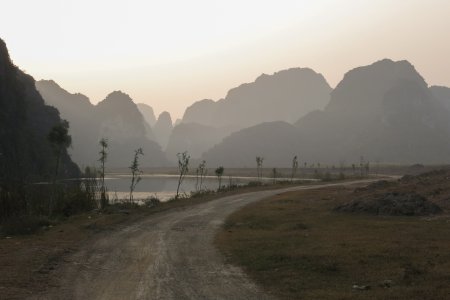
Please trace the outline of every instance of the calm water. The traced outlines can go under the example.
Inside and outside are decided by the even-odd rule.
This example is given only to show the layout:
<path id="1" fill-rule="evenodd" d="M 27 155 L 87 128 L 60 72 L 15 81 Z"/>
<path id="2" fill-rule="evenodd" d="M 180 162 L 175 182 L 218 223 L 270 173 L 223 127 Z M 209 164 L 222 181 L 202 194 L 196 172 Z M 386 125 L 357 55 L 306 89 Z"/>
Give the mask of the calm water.
<path id="1" fill-rule="evenodd" d="M 178 182 L 178 176 L 174 175 L 142 175 L 142 179 L 137 185 L 133 195 L 135 199 L 145 199 L 151 196 L 155 196 L 163 201 L 167 200 L 175 195 Z M 131 180 L 131 175 L 109 175 L 105 180 L 111 200 L 116 198 L 120 199 L 128 198 Z M 188 194 L 192 191 L 195 191 L 196 180 L 195 176 L 186 176 L 180 188 L 180 194 L 184 193 Z M 214 176 L 208 176 L 203 179 L 202 189 L 207 189 L 216 190 L 218 187 L 218 179 Z M 257 178 L 251 177 L 231 177 L 231 183 L 239 185 L 246 184 L 251 181 L 257 181 Z M 222 179 L 222 186 L 229 185 L 230 181 L 229 177 L 224 176 Z M 271 178 L 263 178 L 263 181 L 271 181 Z"/>

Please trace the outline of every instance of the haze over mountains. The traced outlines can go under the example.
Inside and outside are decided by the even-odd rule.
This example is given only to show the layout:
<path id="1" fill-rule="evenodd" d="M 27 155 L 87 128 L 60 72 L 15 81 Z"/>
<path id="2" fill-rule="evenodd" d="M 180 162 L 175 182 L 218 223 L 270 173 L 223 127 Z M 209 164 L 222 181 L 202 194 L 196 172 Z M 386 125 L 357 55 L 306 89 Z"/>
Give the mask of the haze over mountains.
<path id="1" fill-rule="evenodd" d="M 99 138 L 110 138 L 111 150 L 110 160 L 113 167 L 128 166 L 133 149 L 144 147 L 143 166 L 162 166 L 173 165 L 179 152 L 188 151 L 193 159 L 205 159 L 210 166 L 223 165 L 227 167 L 254 167 L 256 156 L 264 156 L 266 166 L 289 166 L 294 155 L 298 156 L 301 162 L 326 164 L 355 163 L 363 156 L 366 161 L 392 163 L 442 163 L 450 160 L 450 88 L 434 86 L 430 87 L 410 62 L 385 59 L 367 66 L 359 67 L 347 72 L 341 82 L 332 90 L 323 76 L 308 68 L 295 68 L 260 76 L 254 82 L 243 84 L 230 90 L 225 98 L 215 101 L 206 99 L 196 102 L 187 108 L 181 121 L 175 127 L 168 112 L 163 112 L 156 118 L 152 108 L 146 104 L 135 104 L 127 94 L 116 90 L 96 105 L 91 104 L 88 98 L 80 94 L 70 94 L 51 80 L 35 82 L 37 88 L 47 103 L 56 107 L 70 123 L 73 142 L 72 156 L 79 165 L 96 164 Z"/>
<path id="2" fill-rule="evenodd" d="M 263 122 L 279 121 L 294 122 L 307 113 L 316 109 L 321 109 L 328 103 L 331 88 L 322 75 L 307 68 L 294 68 L 277 72 L 272 75 L 262 74 L 254 82 L 244 84 L 230 90 L 225 98 L 215 102 L 211 100 L 203 100 L 195 103 L 186 109 L 182 123 L 195 123 L 220 128 L 229 128 L 233 131 L 259 124 Z"/>
<path id="3" fill-rule="evenodd" d="M 436 88 L 429 89 L 425 81 L 409 62 L 405 61 L 394 62 L 386 59 L 367 66 L 356 68 L 345 74 L 344 78 L 332 92 L 329 104 L 322 110 L 316 110 L 299 119 L 294 126 L 278 123 L 263 124 L 243 130 L 231 136 L 205 154 L 204 158 L 214 164 L 226 164 L 230 166 L 251 165 L 253 159 L 246 153 L 265 156 L 267 165 L 280 167 L 284 158 L 284 166 L 289 166 L 291 158 L 281 153 L 290 152 L 298 156 L 302 162 L 337 164 L 341 162 L 357 162 L 362 155 L 366 161 L 376 161 L 396 163 L 438 163 L 447 162 L 450 158 L 450 114 L 444 105 L 446 96 L 442 96 L 440 102 L 434 95 Z"/>
<path id="4" fill-rule="evenodd" d="M 283 121 L 293 123 L 310 111 L 323 108 L 329 101 L 331 88 L 322 75 L 307 68 L 293 68 L 277 72 L 272 75 L 263 74 L 251 83 L 246 83 L 230 90 L 224 99 L 216 101 L 206 99 L 196 102 L 186 109 L 180 127 L 170 139 L 167 151 L 171 153 L 176 152 L 176 148 L 184 148 L 196 157 L 209 149 L 231 133 L 260 123 L 274 121 Z M 200 141 L 198 131 L 203 133 Z M 179 136 L 182 131 L 184 136 Z"/>
<path id="5" fill-rule="evenodd" d="M 113 167 L 127 167 L 131 162 L 134 149 L 142 147 L 145 154 L 142 159 L 142 165 L 147 167 L 154 166 L 167 166 L 167 160 L 159 145 L 149 138 L 154 136 L 150 126 L 146 123 L 143 116 L 137 106 L 127 94 L 119 91 L 113 92 L 96 105 L 91 104 L 88 98 L 79 94 L 70 94 L 52 81 L 41 80 L 36 83 L 36 87 L 49 105 L 53 105 L 60 110 L 62 117 L 69 121 L 73 142 L 71 153 L 75 161 L 80 165 L 88 166 L 96 164 L 99 148 L 98 143 L 101 138 L 107 138 L 110 145 L 109 149 L 108 166 Z"/>

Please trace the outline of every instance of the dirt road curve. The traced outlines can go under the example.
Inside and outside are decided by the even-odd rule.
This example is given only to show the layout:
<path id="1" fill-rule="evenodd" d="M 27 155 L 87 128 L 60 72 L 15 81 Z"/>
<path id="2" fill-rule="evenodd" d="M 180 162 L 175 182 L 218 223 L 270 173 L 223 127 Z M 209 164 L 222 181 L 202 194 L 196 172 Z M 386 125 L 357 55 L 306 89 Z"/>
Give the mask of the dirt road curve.
<path id="1" fill-rule="evenodd" d="M 61 270 L 55 272 L 61 279 L 61 285 L 53 288 L 45 295 L 34 296 L 34 299 L 207 299 L 269 299 L 239 268 L 225 264 L 224 259 L 213 245 L 214 235 L 227 216 L 234 211 L 247 204 L 282 192 L 303 189 L 318 188 L 318 186 L 302 186 L 280 190 L 256 192 L 226 197 L 191 207 L 184 210 L 176 210 L 151 216 L 141 221 L 110 233 L 106 233 L 79 252 L 74 254 Z M 320 187 L 333 185 L 329 184 Z"/>

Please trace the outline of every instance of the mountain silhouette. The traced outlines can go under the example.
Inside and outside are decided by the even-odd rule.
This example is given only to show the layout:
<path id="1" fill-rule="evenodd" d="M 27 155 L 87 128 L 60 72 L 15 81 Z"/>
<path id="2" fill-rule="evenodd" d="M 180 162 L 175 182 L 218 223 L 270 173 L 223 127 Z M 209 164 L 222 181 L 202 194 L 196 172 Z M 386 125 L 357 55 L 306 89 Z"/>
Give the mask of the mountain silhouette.
<path id="1" fill-rule="evenodd" d="M 109 145 L 108 167 L 126 167 L 131 163 L 133 151 L 141 146 L 145 154 L 141 160 L 141 165 L 145 167 L 167 165 L 167 160 L 159 145 L 151 139 L 155 137 L 137 106 L 128 95 L 120 91 L 112 92 L 102 101 L 96 105 L 92 105 L 87 97 L 77 94 L 70 94 L 52 81 L 38 81 L 36 86 L 46 102 L 60 109 L 63 115 L 69 122 L 73 128 L 73 147 L 71 151 L 75 161 L 82 166 L 97 165 L 99 147 L 98 143 L 101 138 L 108 138 Z"/>
<path id="2" fill-rule="evenodd" d="M 283 151 L 286 155 L 293 154 L 298 155 L 301 162 L 334 164 L 358 162 L 362 155 L 366 161 L 393 163 L 441 163 L 450 160 L 450 124 L 446 107 L 437 98 L 422 77 L 408 61 L 394 61 L 386 59 L 364 67 L 356 68 L 346 73 L 343 79 L 332 92 L 329 104 L 322 110 L 313 111 L 302 117 L 295 124 L 296 130 L 277 123 L 268 123 L 245 129 L 226 138 L 206 153 L 202 158 L 228 166 L 252 166 L 256 156 L 264 156 L 267 164 L 282 166 L 279 153 Z"/>
<path id="3" fill-rule="evenodd" d="M 156 118 L 152 107 L 147 104 L 143 103 L 138 103 L 137 106 L 144 118 L 150 126 L 151 127 L 153 127 L 154 126 L 156 122 Z"/>
<path id="4" fill-rule="evenodd" d="M 81 94 L 72 94 L 60 87 L 57 83 L 52 80 L 41 80 L 34 83 L 37 89 L 44 99 L 46 104 L 56 107 L 60 112 L 62 117 L 68 121 L 70 125 L 70 133 L 72 136 L 72 146 L 69 151 L 73 159 L 80 165 L 89 165 L 95 162 L 95 153 L 91 147 L 98 144 L 98 136 L 97 131 L 98 125 L 98 121 L 95 117 L 95 106 L 91 104 L 88 98 Z"/>
<path id="5" fill-rule="evenodd" d="M 154 133 L 156 137 L 156 139 L 163 149 L 165 149 L 167 145 L 170 136 L 173 128 L 172 120 L 170 115 L 168 112 L 164 111 L 159 116 L 153 128 Z"/>
<path id="6" fill-rule="evenodd" d="M 236 131 L 265 122 L 281 121 L 293 123 L 302 116 L 313 110 L 323 108 L 329 101 L 331 89 L 323 76 L 307 68 L 294 68 L 277 72 L 272 75 L 261 74 L 254 82 L 244 84 L 230 90 L 225 98 L 216 102 L 210 99 L 206 99 L 196 102 L 187 108 L 180 125 L 184 125 L 170 139 L 170 146 L 167 150 L 172 153 L 177 151 L 176 146 L 181 151 L 190 149 L 194 158 L 206 151 L 227 136 Z M 195 130 L 200 130 L 205 133 L 201 141 Z M 200 126 L 186 126 L 183 124 L 196 124 Z M 183 130 L 183 135 L 179 134 Z"/>
<path id="7" fill-rule="evenodd" d="M 445 107 L 450 111 L 450 88 L 442 86 L 432 86 L 431 85 L 430 90 L 435 98 Z"/>
<path id="8" fill-rule="evenodd" d="M 5 42 L 0 38 L 0 141 L 0 179 L 1 189 L 5 188 L 4 192 L 8 192 L 7 187 L 32 181 L 49 180 L 55 173 L 55 155 L 48 140 L 48 135 L 53 126 L 61 123 L 58 110 L 51 106 L 47 106 L 35 87 L 35 81 L 31 76 L 24 73 L 12 63 Z M 64 148 L 61 155 L 61 162 L 58 176 L 71 177 L 79 176 L 79 169 L 71 159 Z"/>
<path id="9" fill-rule="evenodd" d="M 323 108 L 329 101 L 331 89 L 323 76 L 307 68 L 293 68 L 277 72 L 272 75 L 262 74 L 254 82 L 244 84 L 230 90 L 225 98 L 215 102 L 211 100 L 201 100 L 188 107 L 183 117 L 182 123 L 196 123 L 216 127 L 231 127 L 233 131 L 266 122 L 281 121 L 293 123 L 310 111 Z"/>
<path id="10" fill-rule="evenodd" d="M 210 166 L 219 165 L 230 167 L 256 167 L 255 156 L 261 156 L 265 158 L 265 167 L 289 167 L 294 156 L 298 154 L 297 152 L 301 147 L 301 142 L 298 138 L 298 132 L 297 128 L 288 123 L 280 121 L 263 123 L 235 132 L 223 139 L 223 141 L 206 152 L 202 157 Z"/>
<path id="11" fill-rule="evenodd" d="M 181 123 L 173 128 L 166 150 L 166 154 L 169 160 L 174 161 L 178 160 L 176 154 L 186 151 L 194 158 L 199 158 L 207 150 L 216 144 L 222 141 L 222 140 L 227 134 L 221 131 L 221 129 L 210 126 L 201 125 L 196 123 Z"/>
<path id="12" fill-rule="evenodd" d="M 296 124 L 300 131 L 300 138 L 305 140 L 304 155 L 313 160 L 334 161 L 357 161 L 358 157 L 364 156 L 367 160 L 397 163 L 429 163 L 446 161 L 450 157 L 448 153 L 449 147 L 447 139 L 442 136 L 448 136 L 448 122 L 444 115 L 446 110 L 432 94 L 423 78 L 415 69 L 413 65 L 406 61 L 395 61 L 384 59 L 368 66 L 360 67 L 349 71 L 331 94 L 331 101 L 322 112 L 315 113 L 314 117 L 306 116 Z"/>

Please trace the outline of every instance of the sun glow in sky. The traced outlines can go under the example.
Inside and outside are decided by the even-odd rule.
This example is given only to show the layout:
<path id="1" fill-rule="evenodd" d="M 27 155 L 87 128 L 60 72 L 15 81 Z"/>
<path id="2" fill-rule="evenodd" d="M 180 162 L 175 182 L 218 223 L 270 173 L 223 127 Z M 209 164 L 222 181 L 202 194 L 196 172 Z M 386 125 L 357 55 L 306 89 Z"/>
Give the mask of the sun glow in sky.
<path id="1" fill-rule="evenodd" d="M 68 91 L 84 93 L 95 104 L 113 90 L 121 90 L 129 94 L 136 102 L 143 102 L 152 106 L 157 114 L 165 110 L 170 112 L 174 119 L 181 117 L 186 107 L 195 101 L 206 98 L 217 100 L 225 96 L 228 90 L 242 83 L 252 81 L 262 73 L 270 73 L 292 67 L 310 67 L 323 74 L 334 87 L 349 69 L 385 58 L 406 59 L 413 63 L 429 84 L 450 85 L 450 0 L 379 0 L 375 1 L 349 0 L 246 1 L 184 0 L 157 1 L 133 0 L 122 1 L 90 0 L 4 0 L 2 4 L 2 13 L 0 19 L 0 37 L 5 40 L 15 63 L 37 79 L 53 79 Z"/>

